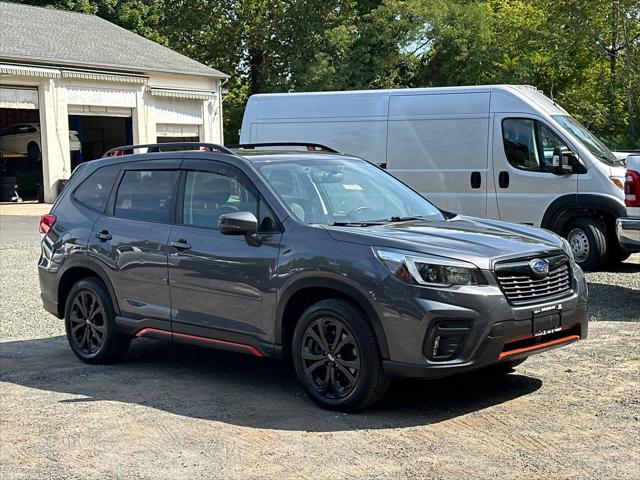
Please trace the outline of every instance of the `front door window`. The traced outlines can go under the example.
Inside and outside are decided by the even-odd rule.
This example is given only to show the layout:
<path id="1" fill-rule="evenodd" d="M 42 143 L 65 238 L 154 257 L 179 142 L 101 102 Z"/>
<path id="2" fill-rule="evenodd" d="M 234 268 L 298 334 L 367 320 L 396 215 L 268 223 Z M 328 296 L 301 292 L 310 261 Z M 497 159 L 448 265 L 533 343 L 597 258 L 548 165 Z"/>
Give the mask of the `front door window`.
<path id="1" fill-rule="evenodd" d="M 506 157 L 510 165 L 518 169 L 530 171 L 545 172 L 552 172 L 552 158 L 555 147 L 563 144 L 562 140 L 546 125 L 536 120 L 525 118 L 508 118 L 503 120 L 502 125 L 503 144 Z"/>

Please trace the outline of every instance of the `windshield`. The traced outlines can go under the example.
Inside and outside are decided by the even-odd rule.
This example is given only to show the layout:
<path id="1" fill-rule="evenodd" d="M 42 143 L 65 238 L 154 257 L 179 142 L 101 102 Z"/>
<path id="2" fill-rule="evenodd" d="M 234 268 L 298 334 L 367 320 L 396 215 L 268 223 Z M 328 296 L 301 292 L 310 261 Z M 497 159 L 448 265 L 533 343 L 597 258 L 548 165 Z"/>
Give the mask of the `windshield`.
<path id="1" fill-rule="evenodd" d="M 296 217 L 301 221 L 311 224 L 362 224 L 401 220 L 407 217 L 423 217 L 440 220 L 444 218 L 438 209 L 421 196 L 390 175 L 364 160 L 333 158 L 331 159 L 304 159 L 265 164 L 258 167 L 261 173 Z"/>
<path id="2" fill-rule="evenodd" d="M 557 122 L 571 133 L 595 156 L 604 163 L 610 165 L 614 165 L 623 161 L 618 159 L 614 155 L 607 146 L 576 120 L 570 116 L 566 115 L 555 115 L 553 117 Z"/>

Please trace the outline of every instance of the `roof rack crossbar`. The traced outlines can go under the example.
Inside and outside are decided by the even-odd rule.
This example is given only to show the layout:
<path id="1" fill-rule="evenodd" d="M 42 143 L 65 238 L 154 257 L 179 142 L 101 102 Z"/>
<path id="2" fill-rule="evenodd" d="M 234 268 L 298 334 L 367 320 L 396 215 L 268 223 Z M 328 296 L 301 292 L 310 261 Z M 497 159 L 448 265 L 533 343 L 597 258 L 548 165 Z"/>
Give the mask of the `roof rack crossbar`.
<path id="1" fill-rule="evenodd" d="M 230 149 L 222 145 L 212 143 L 196 142 L 165 142 L 167 143 L 144 144 L 119 146 L 110 149 L 102 155 L 102 158 L 132 154 L 138 149 L 147 149 L 147 153 L 154 152 L 161 152 L 163 148 L 191 147 L 205 150 L 206 151 L 216 151 L 221 153 L 235 155 Z M 129 151 L 131 153 L 124 153 Z"/>
<path id="2" fill-rule="evenodd" d="M 259 143 L 249 143 L 226 145 L 227 148 L 240 149 L 253 149 L 263 147 L 285 147 L 289 146 L 302 147 L 306 147 L 308 151 L 323 151 L 331 153 L 341 153 L 330 147 L 318 143 L 302 142 L 261 142 Z"/>

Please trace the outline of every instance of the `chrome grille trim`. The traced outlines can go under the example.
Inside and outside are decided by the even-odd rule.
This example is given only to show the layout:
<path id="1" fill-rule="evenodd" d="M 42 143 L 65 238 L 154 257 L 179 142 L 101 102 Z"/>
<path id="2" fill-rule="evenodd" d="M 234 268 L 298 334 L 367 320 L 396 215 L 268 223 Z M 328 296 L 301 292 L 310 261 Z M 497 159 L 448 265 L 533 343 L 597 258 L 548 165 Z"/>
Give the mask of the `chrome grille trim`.
<path id="1" fill-rule="evenodd" d="M 504 294 L 510 303 L 517 304 L 539 302 L 572 294 L 572 276 L 568 257 L 563 254 L 557 255 L 533 257 L 534 258 L 542 258 L 548 261 L 550 265 L 550 270 L 547 276 L 538 280 L 528 273 L 528 262 L 532 257 L 501 262 L 497 263 L 495 267 L 495 275 Z"/>

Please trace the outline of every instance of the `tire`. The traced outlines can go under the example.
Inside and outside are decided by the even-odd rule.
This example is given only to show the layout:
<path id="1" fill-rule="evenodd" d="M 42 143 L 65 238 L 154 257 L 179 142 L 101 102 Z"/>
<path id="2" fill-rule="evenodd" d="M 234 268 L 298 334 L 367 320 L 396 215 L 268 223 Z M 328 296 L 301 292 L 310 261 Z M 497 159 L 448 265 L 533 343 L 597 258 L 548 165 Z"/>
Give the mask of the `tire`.
<path id="1" fill-rule="evenodd" d="M 373 405 L 383 397 L 389 387 L 389 379 L 385 376 L 381 357 L 373 330 L 361 312 L 349 302 L 341 299 L 330 299 L 320 301 L 306 309 L 301 316 L 295 328 L 292 344 L 292 357 L 295 370 L 299 380 L 313 401 L 323 408 L 347 412 L 355 412 Z M 341 342 L 335 338 L 338 334 Z M 323 349 L 323 342 L 328 347 Z"/>
<path id="2" fill-rule="evenodd" d="M 14 185 L 4 184 L 0 184 L 0 201 L 11 201 L 12 199 L 15 195 L 15 189 Z"/>
<path id="3" fill-rule="evenodd" d="M 102 281 L 96 277 L 87 277 L 77 282 L 71 289 L 67 298 L 65 310 L 65 330 L 70 347 L 79 359 L 88 364 L 108 364 L 119 360 L 126 352 L 130 344 L 131 338 L 121 334 L 117 330 L 115 322 L 115 315 L 111 298 Z M 100 337 L 100 329 L 102 329 L 102 337 Z"/>
<path id="4" fill-rule="evenodd" d="M 576 261 L 583 270 L 594 270 L 605 264 L 608 259 L 608 246 L 605 225 L 601 220 L 589 217 L 579 217 L 569 222 L 565 231 L 565 236 L 571 245 L 574 255 Z"/>
<path id="5" fill-rule="evenodd" d="M 12 189 L 16 183 L 16 177 L 14 176 L 0 176 L 0 185 L 10 185 Z"/>
<path id="6" fill-rule="evenodd" d="M 28 160 L 32 162 L 36 162 L 39 160 L 41 152 L 40 153 L 40 148 L 37 143 L 33 142 L 30 142 L 27 146 L 27 156 Z"/>

